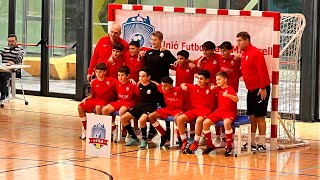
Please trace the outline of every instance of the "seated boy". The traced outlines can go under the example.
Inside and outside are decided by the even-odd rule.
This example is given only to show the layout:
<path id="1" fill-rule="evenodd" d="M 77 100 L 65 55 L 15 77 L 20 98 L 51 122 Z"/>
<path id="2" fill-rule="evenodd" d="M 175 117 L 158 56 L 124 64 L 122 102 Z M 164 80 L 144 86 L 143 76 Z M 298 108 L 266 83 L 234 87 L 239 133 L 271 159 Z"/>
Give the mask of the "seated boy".
<path id="1" fill-rule="evenodd" d="M 230 156 L 232 152 L 233 147 L 232 146 L 232 134 L 233 130 L 231 125 L 237 117 L 237 103 L 239 99 L 238 98 L 236 94 L 236 93 L 231 86 L 228 86 L 227 81 L 228 81 L 226 72 L 219 72 L 216 76 L 217 85 L 219 86 L 217 90 L 219 91 L 218 94 L 218 106 L 217 110 L 207 117 L 203 123 L 203 132 L 206 138 L 207 146 L 207 148 L 203 151 L 204 155 L 210 153 L 213 149 L 214 151 L 215 147 L 212 142 L 211 135 L 210 126 L 221 120 L 223 120 L 226 134 L 226 139 L 227 145 L 226 147 L 225 156 Z"/>
<path id="2" fill-rule="evenodd" d="M 160 147 L 164 146 L 168 137 L 165 137 L 166 134 L 165 131 L 157 121 L 158 118 L 165 119 L 169 116 L 174 116 L 175 121 L 177 117 L 182 114 L 182 91 L 180 87 L 173 87 L 173 81 L 170 77 L 166 76 L 161 79 L 161 84 L 154 82 L 158 87 L 158 91 L 164 95 L 164 98 L 166 106 L 167 107 L 159 109 L 152 113 L 148 115 L 148 118 L 151 124 L 158 130 L 161 135 L 161 138 Z M 140 121 L 140 127 L 146 126 L 146 121 Z M 168 132 L 167 135 L 169 135 Z"/>
<path id="3" fill-rule="evenodd" d="M 100 63 L 96 65 L 95 70 L 95 74 L 97 78 L 93 79 L 91 84 L 92 88 L 91 95 L 83 99 L 81 103 L 79 104 L 78 109 L 79 116 L 81 121 L 83 125 L 82 135 L 81 138 L 85 140 L 86 134 L 86 122 L 87 120 L 85 112 L 92 112 L 93 109 L 95 109 L 96 114 L 101 115 L 102 113 L 102 107 L 109 103 L 114 99 L 113 95 L 114 95 L 116 80 L 110 77 L 106 77 L 106 70 L 107 68 L 105 63 Z"/>
<path id="4" fill-rule="evenodd" d="M 113 102 L 102 108 L 102 114 L 105 115 L 109 115 L 115 111 L 119 111 L 119 116 L 121 116 L 131 108 L 135 105 L 135 97 L 139 96 L 139 91 L 138 87 L 130 82 L 129 79 L 130 70 L 127 66 L 123 66 L 118 69 L 118 81 L 116 81 L 116 87 L 118 98 L 117 102 Z M 112 129 L 113 129 L 114 131 L 115 127 L 114 121 Z"/>
<path id="5" fill-rule="evenodd" d="M 112 49 L 112 54 L 109 59 L 107 64 L 107 72 L 106 76 L 109 77 L 111 77 L 117 79 L 118 77 L 118 69 L 124 65 L 125 64 L 122 55 L 122 51 L 123 53 L 124 48 L 122 44 L 118 42 L 117 42 L 113 44 Z"/>
<path id="6" fill-rule="evenodd" d="M 140 58 L 139 52 L 140 48 L 139 42 L 137 41 L 131 41 L 129 44 L 129 53 L 124 54 L 124 60 L 127 67 L 129 67 L 130 71 L 130 78 L 131 78 L 136 82 L 140 81 L 139 80 L 139 73 L 141 69 L 145 67 L 143 58 Z"/>
<path id="7" fill-rule="evenodd" d="M 201 136 L 202 130 L 202 125 L 205 118 L 212 112 L 215 107 L 215 99 L 216 101 L 215 93 L 212 89 L 209 84 L 210 76 L 210 72 L 207 70 L 200 70 L 198 73 L 198 85 L 185 84 L 181 84 L 182 89 L 190 92 L 191 96 L 192 109 L 177 117 L 177 124 L 179 131 L 181 139 L 179 140 L 181 147 L 181 151 L 184 153 L 194 153 L 198 147 L 198 144 Z M 187 149 L 187 139 L 185 131 L 185 123 L 194 121 L 196 119 L 196 132 L 195 139 L 192 145 Z"/>
<path id="8" fill-rule="evenodd" d="M 238 92 L 239 80 L 241 76 L 241 68 L 240 70 L 241 64 L 241 60 L 238 59 L 233 55 L 230 54 L 233 52 L 232 44 L 228 41 L 224 41 L 219 47 L 221 51 L 222 60 L 220 63 L 220 71 L 223 71 L 227 73 L 228 79 L 228 85 L 232 87 L 236 93 Z M 226 146 L 226 142 L 225 131 L 223 127 L 220 127 L 222 128 L 216 126 L 216 138 L 214 144 L 217 147 L 224 147 Z M 221 135 L 220 128 L 222 132 L 222 134 Z M 222 140 L 221 142 L 221 138 L 222 136 Z"/>
<path id="9" fill-rule="evenodd" d="M 141 121 L 147 121 L 148 114 L 152 113 L 153 112 L 157 109 L 157 103 L 159 102 L 159 98 L 160 94 L 158 90 L 156 85 L 154 83 L 150 82 L 150 77 L 149 73 L 146 69 L 142 69 L 139 73 L 139 79 L 140 99 L 139 103 L 123 115 L 120 118 L 121 122 L 131 137 L 130 141 L 125 144 L 125 146 L 139 145 L 139 141 L 133 130 L 131 126 L 130 120 L 133 119 Z M 141 127 L 142 139 L 140 146 L 140 148 L 146 148 L 148 144 L 147 143 L 147 127 L 145 126 L 146 127 Z"/>

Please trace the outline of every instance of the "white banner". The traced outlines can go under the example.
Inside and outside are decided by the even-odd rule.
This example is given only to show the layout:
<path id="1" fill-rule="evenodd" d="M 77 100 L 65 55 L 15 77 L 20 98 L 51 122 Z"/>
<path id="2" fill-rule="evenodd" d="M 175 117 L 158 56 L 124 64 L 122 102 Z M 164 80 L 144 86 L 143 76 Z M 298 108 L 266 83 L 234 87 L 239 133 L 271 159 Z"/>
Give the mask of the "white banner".
<path id="1" fill-rule="evenodd" d="M 240 52 L 236 42 L 236 36 L 238 32 L 247 31 L 251 36 L 251 41 L 253 45 L 260 49 L 264 53 L 270 76 L 271 77 L 272 66 L 273 40 L 273 18 L 265 17 L 241 16 L 229 16 L 221 15 L 199 14 L 175 13 L 152 11 L 134 11 L 117 9 L 115 12 L 115 23 L 122 25 L 122 36 L 128 43 L 132 40 L 139 40 L 142 45 L 147 47 L 151 47 L 151 34 L 155 31 L 161 31 L 164 36 L 163 46 L 171 51 L 175 56 L 178 51 L 183 49 L 189 51 L 190 55 L 190 59 L 195 59 L 202 56 L 201 47 L 202 44 L 207 41 L 212 41 L 218 46 L 224 41 L 230 41 L 234 47 L 234 53 Z M 219 53 L 219 49 L 217 48 L 217 52 Z"/>
<path id="2" fill-rule="evenodd" d="M 99 157 L 110 158 L 111 138 L 111 130 L 112 120 L 111 116 L 105 116 L 88 113 L 86 114 L 87 118 L 87 124 L 86 145 L 86 155 L 95 157 Z"/>

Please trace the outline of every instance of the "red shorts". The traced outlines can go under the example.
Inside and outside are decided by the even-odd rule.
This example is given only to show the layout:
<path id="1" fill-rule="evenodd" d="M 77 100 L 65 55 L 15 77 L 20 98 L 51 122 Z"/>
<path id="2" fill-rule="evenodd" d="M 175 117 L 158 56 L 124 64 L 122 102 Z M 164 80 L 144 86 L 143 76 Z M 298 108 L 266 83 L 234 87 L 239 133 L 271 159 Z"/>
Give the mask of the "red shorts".
<path id="1" fill-rule="evenodd" d="M 180 109 L 174 109 L 162 108 L 155 111 L 161 116 L 161 118 L 165 119 L 169 116 L 173 116 L 173 117 L 177 114 L 181 114 L 184 112 Z"/>
<path id="2" fill-rule="evenodd" d="M 229 118 L 233 123 L 237 116 L 237 113 L 231 112 L 226 112 L 216 111 L 214 112 L 208 116 L 208 120 L 209 118 L 212 122 L 216 123 L 217 122 L 225 119 L 228 118 Z"/>
<path id="3" fill-rule="evenodd" d="M 114 111 L 117 111 L 123 106 L 127 107 L 128 109 L 132 108 L 135 104 L 134 102 L 120 102 L 116 101 L 118 102 L 113 102 L 109 104 L 116 110 Z"/>
<path id="4" fill-rule="evenodd" d="M 104 100 L 94 99 L 89 99 L 88 101 L 87 99 L 85 103 L 83 103 L 83 102 L 78 105 L 80 106 L 87 112 L 91 113 L 93 109 L 97 106 L 102 106 L 102 107 L 106 105 L 107 103 L 108 105 L 108 101 Z"/>
<path id="5" fill-rule="evenodd" d="M 205 118 L 206 116 L 207 118 L 208 114 L 209 116 L 212 111 L 211 109 L 201 108 L 196 108 L 198 109 L 193 109 L 186 112 L 184 114 L 188 117 L 189 121 L 189 122 L 193 121 L 197 119 L 197 117 L 201 116 Z"/>

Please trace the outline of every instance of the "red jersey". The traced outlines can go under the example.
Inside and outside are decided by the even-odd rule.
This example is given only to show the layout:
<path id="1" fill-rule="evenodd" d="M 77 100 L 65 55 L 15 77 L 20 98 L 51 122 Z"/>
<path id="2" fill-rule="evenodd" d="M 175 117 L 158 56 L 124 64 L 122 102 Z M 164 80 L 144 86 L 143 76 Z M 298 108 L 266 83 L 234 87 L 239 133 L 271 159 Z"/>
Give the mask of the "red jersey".
<path id="1" fill-rule="evenodd" d="M 125 65 L 129 67 L 130 71 L 130 78 L 137 82 L 139 81 L 139 73 L 141 69 L 145 67 L 144 60 L 139 58 L 138 56 L 132 56 L 128 53 L 127 52 L 124 56 Z"/>
<path id="2" fill-rule="evenodd" d="M 222 59 L 222 60 L 220 63 L 220 70 L 226 72 L 228 77 L 228 85 L 229 85 L 233 88 L 235 92 L 238 92 L 239 80 L 239 79 L 241 76 L 241 61 L 239 60 L 234 61 L 234 57 L 233 55 L 226 59 Z"/>
<path id="3" fill-rule="evenodd" d="M 201 61 L 201 65 L 200 69 L 204 70 L 208 70 L 209 71 L 211 76 L 210 77 L 210 82 L 216 85 L 216 79 L 215 75 L 220 71 L 220 66 L 219 64 L 222 60 L 222 56 L 219 54 L 217 54 L 215 53 L 212 58 L 209 59 L 205 58 Z M 193 63 L 198 64 L 198 62 L 201 57 Z"/>
<path id="4" fill-rule="evenodd" d="M 167 110 L 168 109 L 182 109 L 182 91 L 181 87 L 172 87 L 168 92 L 164 92 L 160 83 L 158 86 L 158 91 L 164 95 L 164 98 Z"/>
<path id="5" fill-rule="evenodd" d="M 107 64 L 110 56 L 111 56 L 112 52 L 112 44 L 109 36 L 105 36 L 100 39 L 96 45 L 95 49 L 92 56 L 88 70 L 88 74 L 92 74 L 94 71 L 95 66 L 99 63 L 104 62 Z M 124 40 L 119 37 L 117 42 L 121 43 L 124 47 L 124 53 L 128 51 L 128 43 Z"/>
<path id="6" fill-rule="evenodd" d="M 107 66 L 106 76 L 108 77 L 112 77 L 113 78 L 118 79 L 118 69 L 124 65 L 125 64 L 123 60 L 121 59 L 114 59 L 113 57 L 113 61 L 115 62 L 111 63 L 109 62 L 106 64 Z"/>
<path id="7" fill-rule="evenodd" d="M 179 63 L 177 66 L 173 66 L 170 68 L 176 71 L 176 87 L 180 86 L 182 83 L 193 84 L 194 82 L 194 73 L 195 75 L 198 71 L 198 68 L 192 68 L 187 64 L 184 65 L 186 66 L 181 66 Z"/>
<path id="8" fill-rule="evenodd" d="M 247 89 L 250 90 L 254 90 L 260 88 L 265 88 L 265 87 L 270 85 L 270 81 L 268 71 L 264 57 L 263 53 L 258 49 L 250 44 L 244 49 L 244 50 L 241 61 L 241 67 L 243 78 L 244 81 Z"/>
<path id="9" fill-rule="evenodd" d="M 230 99 L 231 98 L 225 97 L 224 98 L 223 93 L 227 91 L 228 94 L 232 95 L 237 96 L 235 90 L 230 86 L 227 87 L 222 89 L 221 87 L 218 87 L 218 107 L 217 111 L 226 112 L 230 112 L 237 113 L 237 103 Z"/>
<path id="10" fill-rule="evenodd" d="M 117 81 L 116 86 L 118 97 L 118 102 L 131 102 L 135 101 L 135 97 L 139 96 L 140 95 L 140 91 L 138 87 L 130 82 L 129 81 L 124 84 L 123 84 L 119 81 Z"/>
<path id="11" fill-rule="evenodd" d="M 92 85 L 92 90 L 91 94 L 92 98 L 96 98 L 100 100 L 105 100 L 108 102 L 112 102 L 114 98 L 114 94 L 116 81 L 115 79 L 108 77 L 104 77 L 106 78 L 102 81 L 99 81 L 98 78 L 95 78 L 92 82 L 91 87 Z"/>
<path id="12" fill-rule="evenodd" d="M 213 110 L 216 108 L 216 100 L 217 102 L 216 95 L 216 91 L 211 89 L 210 86 L 207 85 L 203 88 L 202 88 L 198 85 L 196 85 L 186 84 L 187 88 L 187 91 L 190 92 L 191 96 L 191 101 L 193 109 L 194 108 L 204 108 L 208 109 L 209 107 L 212 111 Z"/>

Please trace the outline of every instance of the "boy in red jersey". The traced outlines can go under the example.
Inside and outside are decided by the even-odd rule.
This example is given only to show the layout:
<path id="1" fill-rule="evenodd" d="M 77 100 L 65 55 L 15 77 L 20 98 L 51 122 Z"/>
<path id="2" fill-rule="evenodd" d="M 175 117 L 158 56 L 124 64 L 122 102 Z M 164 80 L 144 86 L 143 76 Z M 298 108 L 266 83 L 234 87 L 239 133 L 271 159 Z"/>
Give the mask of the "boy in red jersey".
<path id="1" fill-rule="evenodd" d="M 111 77 L 117 79 L 118 77 L 118 69 L 124 65 L 124 61 L 122 57 L 122 53 L 124 49 L 123 45 L 120 43 L 117 42 L 113 44 L 112 49 L 112 55 L 111 55 L 107 64 L 107 72 L 106 76 L 109 77 Z"/>
<path id="2" fill-rule="evenodd" d="M 200 70 L 196 67 L 191 68 L 189 63 L 189 52 L 185 50 L 182 50 L 177 53 L 177 65 L 170 68 L 176 71 L 176 87 L 181 87 L 179 86 L 183 83 L 191 84 L 194 84 L 194 74 L 195 74 Z M 182 92 L 183 96 L 183 110 L 186 111 L 192 109 L 190 92 L 184 91 Z M 195 124 L 191 123 L 190 124 L 190 138 L 187 140 L 191 143 L 192 143 L 194 138 L 195 132 Z M 179 135 L 178 131 L 177 129 L 177 134 Z"/>
<path id="3" fill-rule="evenodd" d="M 165 131 L 157 121 L 158 118 L 165 119 L 169 116 L 174 116 L 175 121 L 177 117 L 182 114 L 182 92 L 181 87 L 173 87 L 173 81 L 170 77 L 166 76 L 161 79 L 161 84 L 154 82 L 157 86 L 158 87 L 158 91 L 164 95 L 164 98 L 166 106 L 167 107 L 159 109 L 152 113 L 148 115 L 148 118 L 151 124 L 158 130 L 161 135 L 161 138 L 160 147 L 164 146 L 166 142 L 167 137 L 164 136 L 166 135 Z M 146 120 L 144 121 L 140 121 L 140 127 L 142 128 L 146 126 Z"/>
<path id="4" fill-rule="evenodd" d="M 235 55 L 231 55 L 232 51 L 233 51 L 231 42 L 225 41 L 219 47 L 221 51 L 222 60 L 220 63 L 220 70 L 227 73 L 228 79 L 228 85 L 232 87 L 236 93 L 238 92 L 239 80 L 241 76 L 241 63 L 240 59 L 235 59 Z M 215 147 L 225 147 L 226 145 L 226 140 L 224 128 L 222 126 L 221 128 L 216 126 L 216 139 L 214 143 Z M 220 128 L 222 132 L 222 134 L 221 135 Z M 222 136 L 222 140 L 221 142 L 221 138 Z"/>
<path id="5" fill-rule="evenodd" d="M 181 87 L 179 86 L 183 83 L 192 84 L 194 83 L 194 73 L 195 75 L 198 71 L 198 68 L 191 68 L 188 63 L 189 53 L 189 52 L 185 50 L 182 50 L 177 53 L 177 65 L 175 66 L 171 66 L 171 69 L 176 71 L 176 87 Z"/>
<path id="6" fill-rule="evenodd" d="M 246 32 L 239 32 L 236 37 L 236 40 L 240 49 L 244 52 L 242 54 L 241 65 L 241 69 L 243 77 L 244 82 L 248 90 L 247 97 L 247 113 L 250 117 L 251 125 L 252 151 L 257 150 L 261 152 L 266 151 L 265 140 L 266 130 L 266 126 L 265 117 L 267 114 L 267 110 L 268 102 L 270 95 L 270 80 L 268 71 L 264 56 L 262 52 L 251 44 L 250 35 Z M 255 137 L 257 126 L 259 130 L 259 142 L 257 146 L 255 143 Z"/>
<path id="7" fill-rule="evenodd" d="M 200 138 L 202 131 L 202 125 L 205 117 L 209 115 L 214 109 L 216 99 L 215 98 L 215 93 L 209 85 L 210 76 L 210 72 L 207 70 L 200 70 L 198 73 L 198 85 L 185 84 L 185 83 L 181 84 L 182 89 L 190 92 L 191 96 L 191 100 L 193 108 L 181 115 L 177 119 L 177 124 L 179 131 L 181 139 L 178 140 L 181 146 L 181 151 L 184 153 L 190 153 L 190 151 L 194 152 L 197 148 Z M 185 123 L 194 121 L 196 119 L 196 132 L 195 139 L 191 147 L 187 148 L 187 139 L 185 131 Z"/>
<path id="8" fill-rule="evenodd" d="M 211 75 L 210 82 L 211 83 L 216 84 L 216 81 L 214 75 L 218 73 L 220 70 L 220 63 L 222 59 L 221 55 L 214 52 L 216 47 L 214 43 L 210 41 L 206 41 L 202 46 L 203 52 L 204 57 L 200 57 L 200 58 L 194 61 L 194 62 L 198 67 L 199 68 L 203 70 L 208 70 L 212 76 Z"/>
<path id="9" fill-rule="evenodd" d="M 107 67 L 106 67 L 105 63 L 100 63 L 96 65 L 95 69 L 96 79 L 92 80 L 92 90 L 91 95 L 83 99 L 81 103 L 79 104 L 78 109 L 79 116 L 81 121 L 83 125 L 82 137 L 80 138 L 85 139 L 86 121 L 87 120 L 85 112 L 92 112 L 92 109 L 95 108 L 96 114 L 102 114 L 101 110 L 102 110 L 103 105 L 104 106 L 112 101 L 115 89 L 116 80 L 110 77 L 106 77 L 106 71 Z"/>
<path id="10" fill-rule="evenodd" d="M 226 130 L 226 138 L 227 144 L 225 154 L 225 156 L 230 156 L 232 152 L 233 147 L 232 146 L 232 134 L 233 130 L 231 125 L 237 117 L 237 103 L 239 100 L 236 94 L 236 93 L 231 86 L 228 86 L 227 81 L 228 81 L 226 72 L 219 72 L 216 76 L 216 80 L 218 86 L 216 90 L 218 90 L 218 107 L 216 111 L 209 115 L 205 121 L 203 123 L 203 132 L 206 138 L 207 146 L 207 147 L 203 152 L 203 154 L 208 154 L 215 149 L 215 147 L 212 142 L 210 126 L 213 125 L 219 121 L 222 120 L 224 121 L 224 126 Z"/>
<path id="11" fill-rule="evenodd" d="M 129 67 L 130 71 L 130 78 L 131 78 L 136 82 L 140 81 L 139 80 L 139 73 L 142 68 L 144 68 L 144 59 L 142 58 L 140 58 L 139 52 L 140 46 L 138 41 L 133 41 L 129 43 L 129 53 L 124 54 L 124 60 L 127 67 Z"/>
<path id="12" fill-rule="evenodd" d="M 119 68 L 118 73 L 118 80 L 116 83 L 116 88 L 118 97 L 118 101 L 114 102 L 113 102 L 102 108 L 102 114 L 105 115 L 109 115 L 115 111 L 119 111 L 119 115 L 121 116 L 136 104 L 135 103 L 134 97 L 139 95 L 140 93 L 138 87 L 130 82 L 129 79 L 130 70 L 127 66 L 123 66 Z M 114 121 L 113 124 L 113 131 L 115 127 Z"/>

